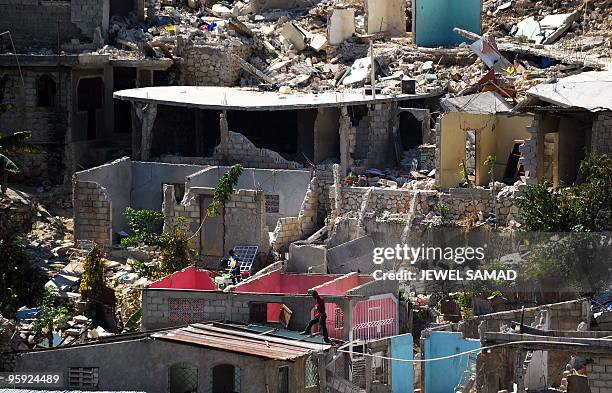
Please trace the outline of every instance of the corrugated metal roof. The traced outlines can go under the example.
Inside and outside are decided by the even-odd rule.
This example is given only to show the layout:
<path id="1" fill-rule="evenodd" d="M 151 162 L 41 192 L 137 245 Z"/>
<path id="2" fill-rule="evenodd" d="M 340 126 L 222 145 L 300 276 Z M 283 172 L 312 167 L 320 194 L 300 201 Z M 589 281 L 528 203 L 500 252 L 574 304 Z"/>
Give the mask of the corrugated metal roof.
<path id="1" fill-rule="evenodd" d="M 261 333 L 248 332 L 228 325 L 210 323 L 212 324 L 196 324 L 163 332 L 156 333 L 151 336 L 155 339 L 165 340 L 249 355 L 268 359 L 292 361 L 314 352 L 329 349 L 330 345 L 325 344 L 313 343 L 271 336 Z"/>
<path id="2" fill-rule="evenodd" d="M 565 108 L 583 108 L 591 112 L 606 111 L 612 110 L 612 72 L 608 71 L 594 71 L 590 72 L 585 72 L 560 79 L 557 83 L 549 84 L 540 84 L 533 87 L 527 91 L 527 95 Z"/>

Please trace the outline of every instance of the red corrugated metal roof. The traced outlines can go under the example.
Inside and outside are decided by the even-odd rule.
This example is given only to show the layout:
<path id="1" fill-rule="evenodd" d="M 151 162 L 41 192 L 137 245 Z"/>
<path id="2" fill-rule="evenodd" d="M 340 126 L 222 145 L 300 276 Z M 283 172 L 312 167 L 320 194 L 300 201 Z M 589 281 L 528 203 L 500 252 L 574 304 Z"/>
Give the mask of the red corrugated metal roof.
<path id="1" fill-rule="evenodd" d="M 250 333 L 221 324 L 196 324 L 153 334 L 153 338 L 199 346 L 275 360 L 293 361 L 314 352 L 329 349 L 330 345 L 319 344 L 268 336 L 262 334 Z"/>

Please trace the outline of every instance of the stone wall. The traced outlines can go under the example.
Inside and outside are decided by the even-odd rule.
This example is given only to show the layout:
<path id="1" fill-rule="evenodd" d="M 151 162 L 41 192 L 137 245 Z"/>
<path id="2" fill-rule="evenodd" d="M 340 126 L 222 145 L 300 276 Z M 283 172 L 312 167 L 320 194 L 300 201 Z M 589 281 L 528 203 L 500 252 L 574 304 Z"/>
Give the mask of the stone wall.
<path id="1" fill-rule="evenodd" d="M 34 154 L 17 154 L 13 156 L 23 171 L 16 177 L 20 180 L 26 179 L 35 186 L 44 180 L 52 184 L 62 184 L 65 164 L 65 152 L 64 148 L 68 134 L 68 120 L 71 103 L 71 77 L 69 71 L 65 69 L 58 71 L 56 67 L 50 68 L 39 67 L 35 68 L 22 68 L 23 78 L 23 86 L 18 68 L 3 68 L 4 75 L 0 80 L 0 102 L 13 105 L 11 109 L 4 113 L 0 114 L 0 133 L 10 133 L 18 131 L 29 131 L 33 134 L 29 142 L 40 148 L 40 153 Z M 56 91 L 54 103 L 50 106 L 38 106 L 37 86 L 39 79 L 44 76 L 48 77 L 54 82 Z"/>
<path id="2" fill-rule="evenodd" d="M 330 188 L 333 184 L 333 175 L 331 165 L 315 165 L 315 177 L 317 180 L 316 192 L 317 190 L 317 223 L 321 225 L 331 212 L 332 206 L 332 201 L 330 197 Z"/>
<path id="3" fill-rule="evenodd" d="M 290 243 L 304 238 L 314 233 L 316 229 L 318 190 L 317 192 L 318 182 L 316 177 L 312 178 L 301 208 L 298 217 L 288 217 L 280 218 L 278 221 L 272 237 L 272 248 L 275 250 L 287 249 Z"/>
<path id="4" fill-rule="evenodd" d="M 519 208 L 516 204 L 516 197 L 520 195 L 520 191 L 516 191 L 511 193 L 505 192 L 497 192 L 495 199 L 490 190 L 481 188 L 450 188 L 448 194 L 440 194 L 437 202 L 447 207 L 450 214 L 450 218 L 457 220 L 465 218 L 472 214 L 476 214 L 481 211 L 485 216 L 490 213 L 497 214 L 498 223 L 505 224 L 512 220 L 517 220 L 519 213 Z"/>
<path id="5" fill-rule="evenodd" d="M 76 241 L 85 240 L 93 241 L 102 246 L 110 246 L 112 242 L 111 230 L 112 226 L 111 210 L 111 200 L 105 188 L 101 187 L 98 183 L 83 181 L 75 181 L 73 188 L 74 192 L 73 196 L 74 216 L 74 236 Z"/>
<path id="6" fill-rule="evenodd" d="M 183 72 L 184 80 L 186 85 L 206 86 L 236 86 L 238 81 L 241 68 L 233 56 L 237 56 L 245 60 L 249 57 L 253 50 L 253 43 L 248 39 L 239 40 L 234 38 L 218 43 L 198 42 L 186 47 L 183 52 L 184 63 L 183 68 Z"/>
<path id="7" fill-rule="evenodd" d="M 593 125 L 592 130 L 591 147 L 592 151 L 598 152 L 604 154 L 612 154 L 612 112 L 607 111 L 596 115 Z"/>
<path id="8" fill-rule="evenodd" d="M 39 0 L 0 0 L 0 26 L 0 31 L 10 30 L 16 46 L 21 47 L 26 46 L 35 46 L 57 48 L 58 30 L 59 28 L 59 41 L 66 42 L 73 38 L 91 41 L 96 27 L 106 30 L 108 24 L 109 0 L 81 0 L 61 1 Z"/>
<path id="9" fill-rule="evenodd" d="M 33 202 L 18 195 L 9 189 L 6 197 L 0 197 L 0 237 L 11 233 L 20 232 L 28 226 L 36 213 L 36 207 Z"/>

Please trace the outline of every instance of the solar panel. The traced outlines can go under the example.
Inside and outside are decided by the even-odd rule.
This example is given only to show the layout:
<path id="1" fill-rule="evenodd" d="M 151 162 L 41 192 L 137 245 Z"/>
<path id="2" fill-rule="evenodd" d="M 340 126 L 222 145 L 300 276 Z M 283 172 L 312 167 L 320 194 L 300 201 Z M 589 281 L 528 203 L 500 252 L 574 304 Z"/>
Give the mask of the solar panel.
<path id="1" fill-rule="evenodd" d="M 246 272 L 250 271 L 253 265 L 256 256 L 258 251 L 258 246 L 245 245 L 234 246 L 233 250 L 235 257 L 239 260 L 240 264 L 240 272 Z"/>

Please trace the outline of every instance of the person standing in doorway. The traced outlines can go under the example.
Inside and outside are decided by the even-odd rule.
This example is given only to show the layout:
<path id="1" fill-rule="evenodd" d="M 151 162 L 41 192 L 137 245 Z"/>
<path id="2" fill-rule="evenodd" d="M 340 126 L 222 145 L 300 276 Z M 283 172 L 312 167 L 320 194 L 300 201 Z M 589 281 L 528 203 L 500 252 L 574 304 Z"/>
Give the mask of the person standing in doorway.
<path id="1" fill-rule="evenodd" d="M 325 308 L 325 304 L 324 300 L 320 297 L 317 291 L 312 291 L 312 297 L 316 300 L 315 311 L 315 315 L 313 319 L 309 322 L 305 330 L 300 334 L 306 335 L 310 335 L 313 326 L 318 323 L 320 327 L 321 334 L 323 335 L 323 338 L 326 343 L 332 343 L 329 339 L 326 324 L 327 317 Z"/>

